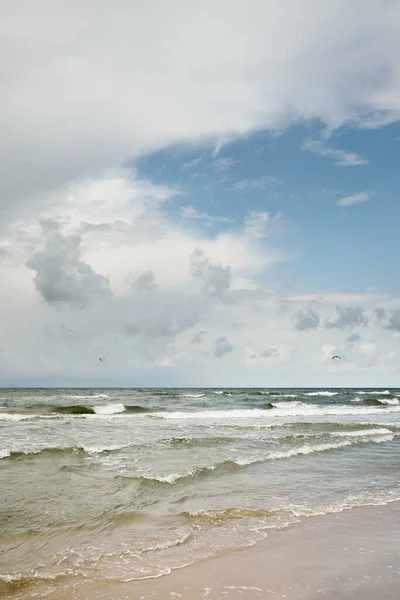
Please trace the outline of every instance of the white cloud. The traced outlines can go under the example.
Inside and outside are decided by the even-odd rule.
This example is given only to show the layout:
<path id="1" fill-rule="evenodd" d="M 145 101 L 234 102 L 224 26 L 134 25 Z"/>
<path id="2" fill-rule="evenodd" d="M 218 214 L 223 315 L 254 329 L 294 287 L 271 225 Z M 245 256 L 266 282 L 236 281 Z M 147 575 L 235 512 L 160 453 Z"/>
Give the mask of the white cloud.
<path id="1" fill-rule="evenodd" d="M 344 197 L 338 200 L 337 203 L 338 206 L 345 207 L 350 206 L 357 203 L 364 202 L 368 200 L 370 196 L 370 194 L 366 192 L 360 192 L 355 194 Z"/>
<path id="2" fill-rule="evenodd" d="M 231 353 L 233 350 L 233 346 L 230 344 L 225 336 L 220 336 L 215 340 L 213 353 L 215 356 L 219 358 L 223 356 L 228 353 Z"/>
<path id="3" fill-rule="evenodd" d="M 271 217 L 269 213 L 264 211 L 249 211 L 245 219 L 245 231 L 252 239 L 261 239 L 267 236 L 270 232 L 274 231 L 283 226 L 283 215 L 279 212 Z"/>
<path id="4" fill-rule="evenodd" d="M 327 143 L 320 140 L 306 140 L 302 146 L 303 150 L 306 150 L 318 156 L 325 157 L 332 159 L 334 163 L 339 166 L 345 166 L 343 167 L 365 165 L 369 164 L 369 160 L 363 158 L 355 152 L 350 152 L 335 148 L 329 146 Z"/>
<path id="5" fill-rule="evenodd" d="M 232 220 L 228 217 L 216 216 L 212 216 L 206 213 L 197 211 L 193 206 L 185 206 L 181 208 L 181 214 L 182 218 L 189 220 L 191 219 L 194 220 L 202 221 L 207 224 L 210 225 L 217 222 L 224 223 L 228 223 Z"/>
<path id="6" fill-rule="evenodd" d="M 306 311 L 299 310 L 294 316 L 296 320 L 295 327 L 299 331 L 315 330 L 319 326 L 320 318 L 317 312 L 311 308 Z"/>
<path id="7" fill-rule="evenodd" d="M 400 116 L 400 6 L 395 2 L 287 0 L 188 3 L 183 1 L 137 3 L 121 0 L 117 9 L 108 2 L 62 3 L 40 0 L 34 3 L 9 3 L 0 20 L 1 39 L 0 80 L 2 90 L 0 168 L 2 187 L 0 274 L 2 280 L 0 338 L 7 341 L 0 366 L 0 382 L 16 384 L 26 377 L 33 383 L 107 384 L 240 385 L 326 385 L 327 375 L 340 373 L 339 385 L 357 385 L 361 372 L 363 385 L 397 382 L 396 349 L 399 299 L 382 294 L 347 294 L 341 290 L 277 296 L 268 289 L 268 270 L 289 257 L 270 245 L 271 233 L 280 223 L 266 211 L 249 211 L 243 224 L 231 224 L 224 216 L 214 217 L 190 205 L 175 211 L 173 201 L 185 191 L 138 177 L 136 171 L 120 167 L 147 153 L 165 148 L 214 149 L 211 169 L 231 177 L 236 158 L 219 156 L 229 142 L 263 128 L 278 133 L 293 124 L 318 122 L 329 134 L 339 126 L 377 127 Z M 367 160 L 354 153 L 334 148 L 327 133 L 325 139 L 307 148 L 344 166 L 360 164 Z M 356 313 L 336 311 L 336 307 L 358 306 L 368 317 L 368 340 L 349 340 L 349 327 L 363 325 Z M 237 180 L 234 190 L 262 190 L 278 182 L 269 178 Z M 197 177 L 200 156 L 185 164 L 182 169 Z M 346 349 L 344 364 L 330 364 L 331 355 Z M 107 356 L 106 369 L 99 370 L 98 356 Z M 224 221 L 223 231 L 215 231 L 207 225 Z M 377 307 L 386 312 L 370 318 Z M 293 327 L 293 314 L 297 314 L 297 329 Z"/>
<path id="8" fill-rule="evenodd" d="M 297 2 L 252 0 L 248 3 L 206 0 L 196 4 L 173 0 L 165 5 L 152 0 L 145 4 L 120 0 L 118 11 L 109 2 L 65 3 L 55 6 L 51 0 L 40 0 L 34 3 L 11 3 L 3 6 L 0 30 L 2 40 L 1 69 L 2 107 L 0 118 L 2 137 L 0 173 L 7 210 L 14 211 L 18 207 L 12 200 L 21 196 L 39 199 L 40 194 L 76 177 L 96 176 L 106 168 L 118 166 L 129 157 L 175 144 L 203 144 L 220 148 L 224 142 L 263 128 L 281 131 L 291 124 L 305 121 L 320 122 L 331 130 L 344 124 L 365 127 L 374 127 L 398 119 L 400 112 L 400 38 L 399 34 L 400 10 L 398 2 L 333 1 L 305 0 Z"/>

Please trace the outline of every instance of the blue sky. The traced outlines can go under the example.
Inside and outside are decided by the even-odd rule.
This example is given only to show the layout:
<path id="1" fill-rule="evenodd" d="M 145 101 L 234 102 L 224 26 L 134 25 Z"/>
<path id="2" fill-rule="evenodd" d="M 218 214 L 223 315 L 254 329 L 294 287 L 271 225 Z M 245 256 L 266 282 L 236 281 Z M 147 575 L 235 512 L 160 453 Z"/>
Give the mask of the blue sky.
<path id="1" fill-rule="evenodd" d="M 399 221 L 400 77 L 400 6 L 397 1 L 369 2 L 362 0 L 247 0 L 140 2 L 98 0 L 81 4 L 40 0 L 34 3 L 14 3 L 0 10 L 0 81 L 2 86 L 0 187 L 0 314 L 0 385 L 341 386 L 400 386 L 400 283 L 397 246 Z M 340 354 L 344 360 L 331 362 L 333 354 Z"/>
<path id="2" fill-rule="evenodd" d="M 210 233 L 241 223 L 248 209 L 273 213 L 282 212 L 288 222 L 286 235 L 279 241 L 296 257 L 294 262 L 279 267 L 279 272 L 269 274 L 275 283 L 289 283 L 293 278 L 307 289 L 336 288 L 360 293 L 379 288 L 394 294 L 400 293 L 400 280 L 398 276 L 398 260 L 395 248 L 400 213 L 398 197 L 399 178 L 398 163 L 400 144 L 400 125 L 396 123 L 379 129 L 359 130 L 344 128 L 336 132 L 325 146 L 357 154 L 366 164 L 344 166 L 338 164 L 334 157 L 316 155 L 302 148 L 307 138 L 320 139 L 321 126 L 296 126 L 283 133 L 258 132 L 226 145 L 214 157 L 212 148 L 192 149 L 174 148 L 147 155 L 134 163 L 140 174 L 160 183 L 181 187 L 185 192 L 185 196 L 175 198 L 166 209 L 173 212 L 188 204 L 199 212 L 230 219 L 230 223 L 215 221 L 210 229 Z M 368 193 L 368 200 L 343 207 L 337 205 L 338 200 L 361 193 Z M 242 189 L 235 189 L 235 185 L 244 181 Z"/>

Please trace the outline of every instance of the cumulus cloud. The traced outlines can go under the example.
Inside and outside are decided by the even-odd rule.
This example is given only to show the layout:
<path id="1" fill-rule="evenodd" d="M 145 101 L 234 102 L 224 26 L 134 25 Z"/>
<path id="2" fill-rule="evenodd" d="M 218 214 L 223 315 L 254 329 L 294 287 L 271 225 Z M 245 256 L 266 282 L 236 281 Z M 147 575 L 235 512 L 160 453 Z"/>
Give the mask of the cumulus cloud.
<path id="1" fill-rule="evenodd" d="M 200 332 L 195 334 L 194 334 L 191 339 L 191 343 L 194 344 L 201 344 L 203 340 L 202 334 Z"/>
<path id="2" fill-rule="evenodd" d="M 214 263 L 205 255 L 204 251 L 200 249 L 195 249 L 190 257 L 190 273 L 195 277 L 201 278 L 210 294 L 221 297 L 223 293 L 230 289 L 231 281 L 231 270 L 229 266 L 224 267 L 219 263 Z"/>
<path id="3" fill-rule="evenodd" d="M 388 319 L 387 328 L 398 332 L 400 331 L 400 310 L 396 309 L 398 310 L 392 310 Z"/>
<path id="4" fill-rule="evenodd" d="M 328 320 L 328 332 L 318 325 L 337 305 L 357 304 L 367 314 L 378 305 L 387 311 L 374 331 L 375 348 L 388 344 L 384 356 L 389 357 L 394 333 L 398 333 L 396 298 L 318 292 L 306 298 L 288 290 L 276 297 L 267 270 L 289 256 L 266 245 L 273 218 L 270 213 L 249 211 L 242 225 L 209 215 L 197 205 L 179 208 L 184 190 L 139 177 L 133 166 L 137 158 L 159 150 L 190 148 L 190 159 L 178 173 L 186 180 L 196 176 L 208 149 L 216 148 L 206 170 L 213 180 L 226 178 L 225 192 L 267 189 L 279 183 L 269 178 L 254 178 L 234 156 L 220 156 L 230 142 L 262 130 L 281 133 L 295 123 L 319 123 L 326 136 L 308 149 L 346 167 L 368 159 L 335 147 L 332 134 L 340 126 L 377 127 L 400 117 L 399 7 L 397 2 L 376 3 L 306 0 L 297 2 L 253 0 L 248 3 L 173 0 L 166 5 L 154 0 L 141 4 L 121 0 L 119 10 L 102 0 L 78 4 L 41 0 L 37 3 L 9 3 L 0 20 L 1 49 L 0 76 L 2 92 L 0 166 L 2 205 L 0 224 L 2 235 L 0 273 L 2 280 L 0 336 L 10 342 L 0 365 L 0 381 L 19 382 L 27 373 L 40 382 L 99 384 L 98 356 L 106 355 L 111 384 L 211 385 L 218 380 L 236 385 L 264 385 L 267 368 L 270 384 L 326 385 L 326 371 L 320 368 L 324 338 L 329 335 L 329 355 L 344 346 L 344 330 L 352 321 L 361 327 L 360 316 L 343 314 Z M 346 346 L 352 362 L 347 374 L 347 384 L 365 364 L 365 355 Z M 296 312 L 296 327 L 278 308 L 283 305 Z M 285 372 L 280 359 L 287 348 L 294 360 Z M 214 341 L 209 352 L 202 352 L 203 330 Z M 244 348 L 259 348 L 249 370 Z M 380 354 L 376 349 L 367 359 L 378 364 Z M 299 336 L 298 331 L 317 329 L 313 336 Z M 396 381 L 397 366 L 388 374 Z M 236 165 L 242 174 L 233 176 Z"/>
<path id="5" fill-rule="evenodd" d="M 345 207 L 350 206 L 357 203 L 364 202 L 368 200 L 370 196 L 370 194 L 366 192 L 361 192 L 352 195 L 346 196 L 338 200 L 337 203 L 338 206 Z"/>
<path id="6" fill-rule="evenodd" d="M 107 279 L 93 270 L 81 257 L 81 238 L 76 235 L 64 235 L 59 224 L 53 221 L 42 221 L 41 223 L 46 245 L 27 262 L 27 266 L 35 272 L 34 282 L 37 290 L 49 304 L 69 304 L 73 306 L 82 307 L 90 300 L 97 296 L 108 296 L 110 292 L 109 283 Z"/>
<path id="7" fill-rule="evenodd" d="M 261 357 L 265 358 L 278 357 L 280 354 L 278 348 L 274 347 L 269 347 L 271 348 L 261 350 L 259 354 Z"/>
<path id="8" fill-rule="evenodd" d="M 325 322 L 325 327 L 329 329 L 336 328 L 341 329 L 345 329 L 350 328 L 361 325 L 367 325 L 368 322 L 365 314 L 365 310 L 359 306 L 337 306 L 337 311 L 338 315 L 336 319 L 327 319 Z"/>
<path id="9" fill-rule="evenodd" d="M 133 283 L 133 287 L 136 291 L 141 292 L 152 292 L 156 290 L 157 286 L 155 276 L 152 271 L 149 270 L 142 273 Z"/>
<path id="10" fill-rule="evenodd" d="M 233 351 L 233 346 L 230 344 L 225 336 L 221 336 L 221 337 L 216 338 L 214 345 L 213 354 L 217 357 L 221 357 Z"/>
<path id="11" fill-rule="evenodd" d="M 307 311 L 300 310 L 294 315 L 295 321 L 295 328 L 299 331 L 305 331 L 315 329 L 319 326 L 320 321 L 320 317 L 316 311 L 312 309 L 308 309 Z"/>
<path id="12" fill-rule="evenodd" d="M 360 334 L 356 332 L 354 332 L 346 339 L 346 343 L 351 346 L 358 343 L 362 340 L 362 338 Z"/>
<path id="13" fill-rule="evenodd" d="M 386 310 L 382 308 L 378 308 L 374 310 L 374 313 L 373 313 L 376 319 L 379 323 L 383 321 L 386 315 Z"/>

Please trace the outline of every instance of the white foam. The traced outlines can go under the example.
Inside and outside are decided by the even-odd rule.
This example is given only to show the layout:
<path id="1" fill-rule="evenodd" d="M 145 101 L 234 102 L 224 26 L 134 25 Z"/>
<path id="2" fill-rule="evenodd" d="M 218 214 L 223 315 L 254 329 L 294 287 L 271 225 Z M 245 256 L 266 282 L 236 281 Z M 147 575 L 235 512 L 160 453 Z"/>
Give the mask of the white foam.
<path id="1" fill-rule="evenodd" d="M 326 443 L 315 445 L 304 445 L 298 448 L 294 448 L 287 451 L 283 451 L 270 454 L 267 458 L 272 459 L 278 459 L 287 458 L 300 455 L 304 455 L 331 450 L 338 449 L 359 443 L 359 441 L 346 440 L 346 441 L 334 443 Z M 375 440 L 367 440 L 377 443 L 381 443 L 393 440 L 393 435 L 383 435 Z"/>
<path id="2" fill-rule="evenodd" d="M 329 397 L 334 396 L 338 394 L 338 392 L 324 391 L 315 391 L 317 392 L 312 392 L 306 393 L 303 395 L 310 396 L 320 396 L 325 397 L 323 396 Z"/>
<path id="3" fill-rule="evenodd" d="M 304 405 L 301 407 L 295 408 L 291 410 L 283 408 L 275 409 L 271 409 L 269 412 L 277 415 L 286 417 L 301 416 L 326 416 L 330 415 L 345 416 L 355 416 L 375 414 L 385 414 L 394 412 L 396 413 L 400 412 L 400 406 L 386 407 L 388 408 L 363 406 L 357 407 L 346 406 L 342 405 L 338 406 L 320 406 Z"/>
<path id="4" fill-rule="evenodd" d="M 21 421 L 39 417 L 39 415 L 29 414 L 30 415 L 14 414 L 4 413 L 0 413 L 0 420 L 5 421 Z"/>
<path id="5" fill-rule="evenodd" d="M 10 457 L 11 453 L 10 450 L 6 449 L 0 449 L 0 459 L 2 459 Z"/>
<path id="6" fill-rule="evenodd" d="M 67 397 L 69 398 L 76 399 L 95 399 L 108 398 L 110 397 L 106 394 L 85 395 L 69 395 L 68 393 Z"/>
<path id="7" fill-rule="evenodd" d="M 382 398 L 378 401 L 381 402 L 382 404 L 389 405 L 398 405 L 399 403 L 399 399 L 397 398 Z"/>
<path id="8" fill-rule="evenodd" d="M 178 411 L 169 413 L 163 412 L 153 413 L 152 416 L 154 416 L 166 419 L 215 419 L 238 418 L 254 418 L 266 415 L 266 411 L 261 409 L 233 409 L 231 410 L 222 410 L 216 411 L 212 410 L 204 411 L 189 412 Z"/>
<path id="9" fill-rule="evenodd" d="M 370 395 L 391 395 L 391 392 L 388 390 L 384 390 L 386 391 L 360 391 L 356 392 L 357 394 Z"/>
<path id="10" fill-rule="evenodd" d="M 120 403 L 110 403 L 110 404 L 94 406 L 93 407 L 94 412 L 99 415 L 109 415 L 121 413 L 125 411 L 125 407 L 124 404 Z"/>
<path id="11" fill-rule="evenodd" d="M 394 437 L 392 432 L 388 429 L 384 428 L 375 428 L 377 429 L 351 431 L 335 432 L 330 433 L 331 437 L 362 437 L 377 436 L 388 435 L 392 438 Z"/>
<path id="12" fill-rule="evenodd" d="M 355 407 L 343 405 L 318 406 L 299 402 L 293 402 L 275 406 L 270 410 L 262 409 L 248 409 L 214 410 L 190 412 L 177 411 L 169 413 L 165 412 L 152 413 L 152 416 L 164 419 L 189 420 L 208 419 L 220 420 L 235 419 L 258 419 L 269 420 L 275 416 L 289 417 L 304 416 L 323 416 L 327 415 L 348 416 L 354 416 L 378 414 L 396 413 L 400 412 L 400 406 L 389 406 L 383 409 L 382 407 L 359 406 Z"/>
<path id="13" fill-rule="evenodd" d="M 277 410 L 283 409 L 287 409 L 310 406 L 300 401 L 287 401 L 289 402 L 285 402 L 281 405 L 273 403 L 274 408 L 279 409 Z"/>
<path id="14" fill-rule="evenodd" d="M 204 392 L 199 394 L 180 394 L 181 397 L 194 398 L 200 398 L 205 396 Z"/>

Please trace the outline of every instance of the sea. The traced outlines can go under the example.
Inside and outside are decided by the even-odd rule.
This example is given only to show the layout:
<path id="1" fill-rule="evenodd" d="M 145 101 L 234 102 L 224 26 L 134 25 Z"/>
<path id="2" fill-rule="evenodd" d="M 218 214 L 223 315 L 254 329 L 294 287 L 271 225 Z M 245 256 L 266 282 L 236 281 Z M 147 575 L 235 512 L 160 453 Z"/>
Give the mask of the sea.
<path id="1" fill-rule="evenodd" d="M 52 597 L 55 589 L 88 580 L 125 582 L 157 577 L 201 560 L 256 544 L 274 529 L 289 527 L 300 520 L 368 505 L 383 505 L 400 499 L 400 389 L 221 389 L 1 389 L 0 397 L 0 596 L 18 598 Z"/>

